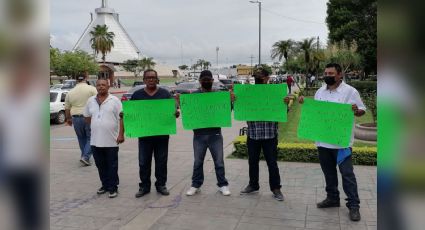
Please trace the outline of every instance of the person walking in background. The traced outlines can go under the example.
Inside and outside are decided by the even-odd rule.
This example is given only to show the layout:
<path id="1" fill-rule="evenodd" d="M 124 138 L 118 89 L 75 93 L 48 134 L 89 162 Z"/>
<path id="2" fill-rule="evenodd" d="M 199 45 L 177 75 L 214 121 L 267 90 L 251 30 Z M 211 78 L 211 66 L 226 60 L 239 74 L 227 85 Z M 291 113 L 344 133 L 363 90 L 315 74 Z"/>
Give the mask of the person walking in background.
<path id="1" fill-rule="evenodd" d="M 92 86 L 87 84 L 87 80 L 88 74 L 84 73 L 77 76 L 77 83 L 75 87 L 66 95 L 65 102 L 65 106 L 66 122 L 68 126 L 73 126 L 77 137 L 81 153 L 80 162 L 85 166 L 91 166 L 90 159 L 91 155 L 92 155 L 90 147 L 90 137 L 91 135 L 90 126 L 85 122 L 83 114 L 84 107 L 86 106 L 88 98 L 95 96 L 97 92 L 96 88 Z"/>
<path id="2" fill-rule="evenodd" d="M 360 201 L 358 193 L 357 183 L 353 168 L 351 152 L 351 147 L 354 141 L 354 134 L 353 132 L 349 148 L 347 148 L 322 142 L 316 142 L 319 158 L 321 168 L 324 174 L 326 185 L 326 191 L 327 195 L 326 199 L 316 204 L 318 208 L 340 207 L 340 199 L 338 187 L 338 177 L 336 168 L 338 165 L 342 178 L 343 189 L 347 197 L 347 201 L 346 205 L 349 210 L 349 216 L 352 221 L 359 221 L 361 218 L 359 210 L 360 206 Z M 324 75 L 324 80 L 326 84 L 319 89 L 315 94 L 314 100 L 351 104 L 354 115 L 359 117 L 364 115 L 366 108 L 363 103 L 357 90 L 351 86 L 342 81 L 342 70 L 340 65 L 335 63 L 326 64 Z M 305 98 L 301 95 L 298 102 L 302 104 Z"/>
<path id="3" fill-rule="evenodd" d="M 288 94 L 291 94 L 292 85 L 294 81 L 291 75 L 288 75 L 286 82 L 287 84 L 288 90 Z"/>
<path id="4" fill-rule="evenodd" d="M 119 182 L 118 171 L 118 153 L 119 149 L 118 144 L 124 143 L 124 130 L 122 116 L 122 105 L 120 100 L 115 96 L 109 94 L 109 88 L 108 81 L 104 79 L 99 79 L 96 83 L 98 94 L 89 98 L 84 111 L 84 116 L 87 123 L 90 124 L 91 130 L 91 148 L 102 185 L 97 194 L 103 194 L 109 191 L 109 198 L 115 198 L 118 194 L 118 186 Z"/>

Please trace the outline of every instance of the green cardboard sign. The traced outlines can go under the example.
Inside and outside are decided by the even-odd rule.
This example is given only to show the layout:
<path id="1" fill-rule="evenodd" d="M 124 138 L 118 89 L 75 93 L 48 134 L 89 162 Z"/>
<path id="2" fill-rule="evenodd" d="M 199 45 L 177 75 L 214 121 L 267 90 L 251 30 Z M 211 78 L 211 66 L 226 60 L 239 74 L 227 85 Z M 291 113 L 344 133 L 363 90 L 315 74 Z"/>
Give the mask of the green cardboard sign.
<path id="1" fill-rule="evenodd" d="M 301 110 L 301 116 L 298 128 L 298 137 L 315 141 L 323 142 L 340 146 L 344 148 L 349 146 L 351 138 L 354 120 L 354 114 L 352 110 L 352 106 L 349 104 L 343 104 L 331 102 L 312 100 L 314 99 L 305 98 Z"/>
<path id="2" fill-rule="evenodd" d="M 157 100 L 132 100 L 123 102 L 124 124 L 125 132 L 126 136 L 131 138 L 140 137 L 163 135 L 176 134 L 175 99 L 159 99 Z"/>
<path id="3" fill-rule="evenodd" d="M 287 84 L 261 84 L 255 85 L 243 84 L 236 84 L 234 87 L 234 93 L 236 97 L 236 100 L 234 104 L 234 116 L 235 120 L 246 121 L 266 121 L 287 122 L 287 106 L 283 101 L 287 94 Z"/>
<path id="4" fill-rule="evenodd" d="M 182 94 L 180 97 L 180 103 L 182 115 L 183 127 L 188 130 L 194 129 L 214 127 L 231 127 L 231 101 L 230 92 L 210 92 L 206 93 Z"/>

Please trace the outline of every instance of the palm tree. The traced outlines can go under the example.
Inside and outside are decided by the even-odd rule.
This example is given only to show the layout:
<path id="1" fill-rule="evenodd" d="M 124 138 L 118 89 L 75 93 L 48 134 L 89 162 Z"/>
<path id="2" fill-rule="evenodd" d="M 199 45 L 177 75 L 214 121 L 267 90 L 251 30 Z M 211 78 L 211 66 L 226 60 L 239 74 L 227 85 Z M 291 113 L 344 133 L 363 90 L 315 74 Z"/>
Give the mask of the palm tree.
<path id="1" fill-rule="evenodd" d="M 208 69 L 211 65 L 212 64 L 208 61 L 204 61 L 203 64 L 203 69 L 206 70 L 204 69 L 208 70 Z"/>
<path id="2" fill-rule="evenodd" d="M 298 43 L 298 49 L 304 52 L 304 57 L 306 68 L 306 73 L 307 75 L 310 71 L 310 65 L 311 67 L 310 61 L 311 57 L 311 53 L 314 47 L 315 43 L 314 44 L 315 38 L 306 38 L 299 42 Z"/>
<path id="3" fill-rule="evenodd" d="M 104 64 L 106 59 L 106 54 L 110 52 L 114 46 L 114 42 L 113 40 L 115 36 L 114 32 L 109 32 L 108 29 L 107 25 L 97 25 L 95 28 L 94 26 L 92 31 L 90 31 L 91 38 L 90 42 L 96 56 L 99 52 L 102 53 L 102 58 Z"/>
<path id="4" fill-rule="evenodd" d="M 271 54 L 271 56 L 273 59 L 277 57 L 280 62 L 283 56 L 285 59 L 286 66 L 287 66 L 289 55 L 293 51 L 294 41 L 290 39 L 286 40 L 282 40 L 275 43 L 274 44 L 272 47 Z"/>
<path id="5" fill-rule="evenodd" d="M 140 60 L 140 65 L 143 70 L 150 69 L 155 68 L 153 67 L 157 64 L 154 62 L 152 57 L 146 57 Z"/>
<path id="6" fill-rule="evenodd" d="M 186 70 L 190 67 L 186 65 L 182 65 L 178 67 L 180 70 Z"/>

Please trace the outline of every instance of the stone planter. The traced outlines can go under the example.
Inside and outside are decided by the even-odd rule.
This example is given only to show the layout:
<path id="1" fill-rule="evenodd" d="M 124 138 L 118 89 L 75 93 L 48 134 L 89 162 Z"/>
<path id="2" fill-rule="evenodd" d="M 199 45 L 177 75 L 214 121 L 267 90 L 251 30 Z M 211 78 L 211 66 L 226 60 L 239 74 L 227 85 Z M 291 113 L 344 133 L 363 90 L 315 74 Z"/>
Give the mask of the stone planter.
<path id="1" fill-rule="evenodd" d="M 354 137 L 357 139 L 367 141 L 377 141 L 377 127 L 375 123 L 366 123 L 362 124 L 356 124 L 355 126 L 354 133 Z"/>

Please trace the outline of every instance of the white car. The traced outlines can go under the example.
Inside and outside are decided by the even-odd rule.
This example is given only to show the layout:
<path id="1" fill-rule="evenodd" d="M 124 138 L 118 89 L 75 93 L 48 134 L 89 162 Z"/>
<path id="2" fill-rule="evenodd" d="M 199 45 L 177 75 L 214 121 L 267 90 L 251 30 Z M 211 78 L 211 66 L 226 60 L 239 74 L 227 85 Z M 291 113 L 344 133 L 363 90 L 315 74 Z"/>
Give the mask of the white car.
<path id="1" fill-rule="evenodd" d="M 69 91 L 59 90 L 50 90 L 50 120 L 52 120 L 56 123 L 58 124 L 62 124 L 64 123 L 66 119 L 65 112 L 65 98 L 68 92 Z"/>

